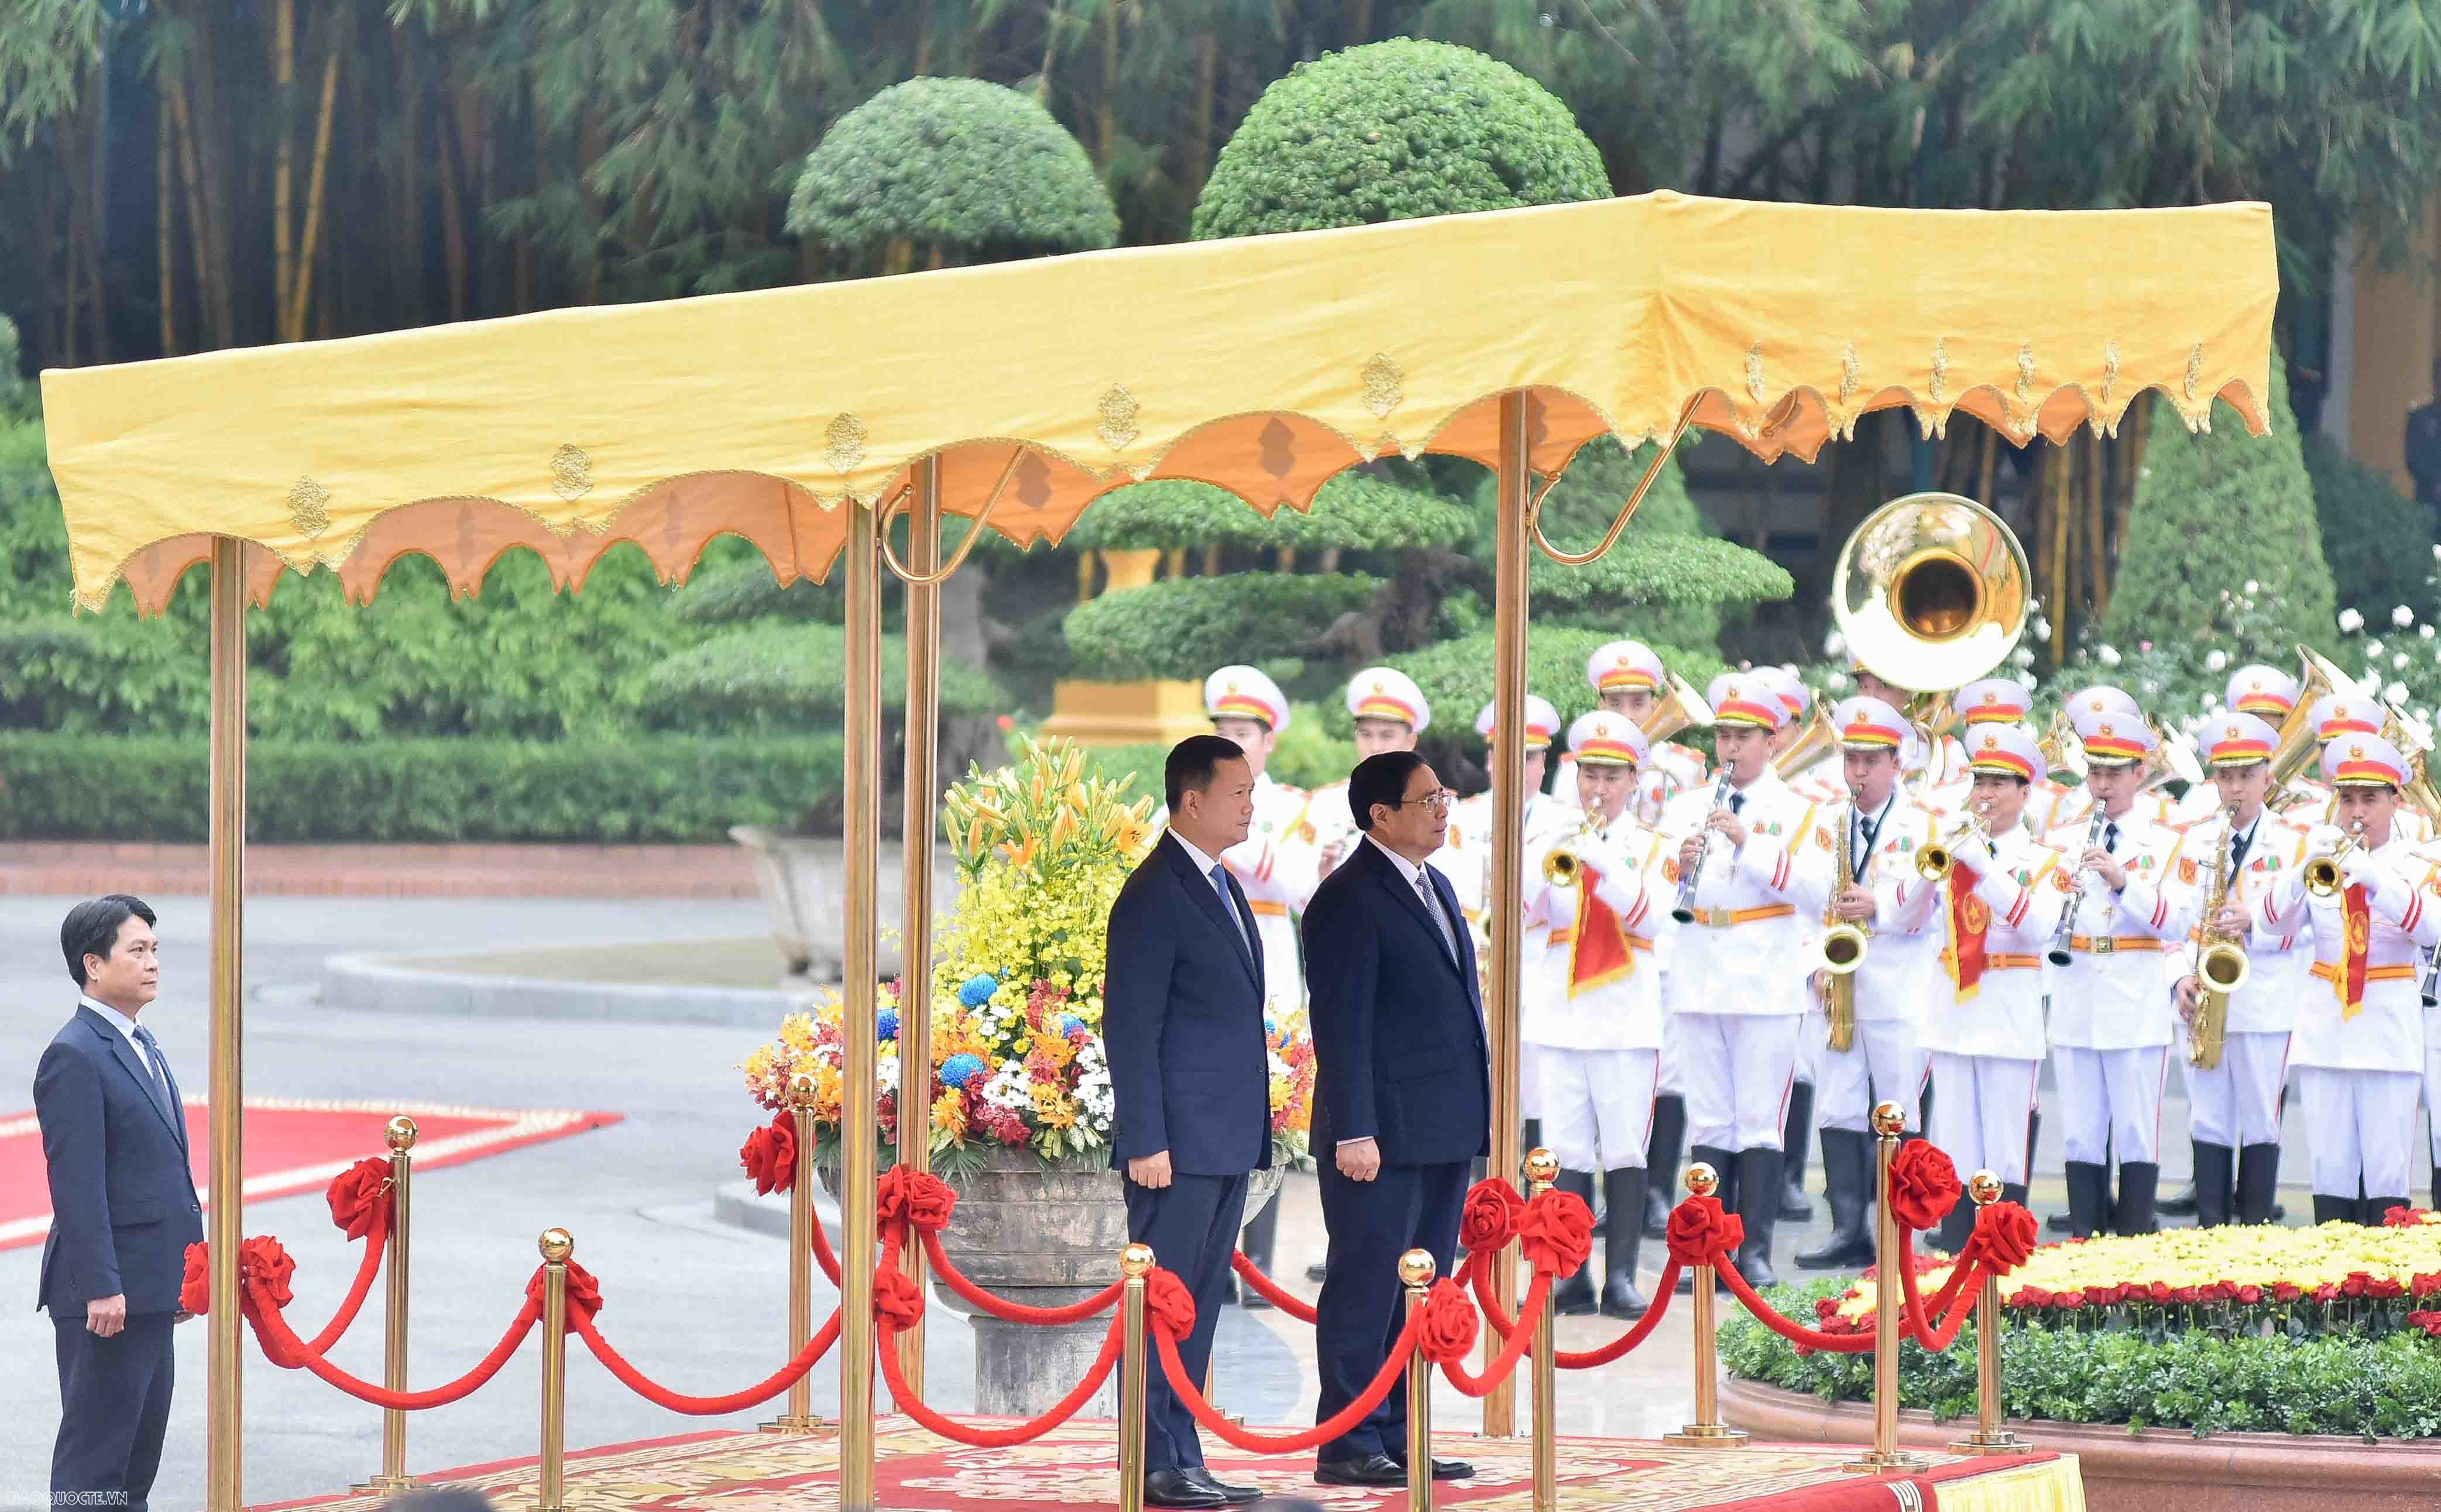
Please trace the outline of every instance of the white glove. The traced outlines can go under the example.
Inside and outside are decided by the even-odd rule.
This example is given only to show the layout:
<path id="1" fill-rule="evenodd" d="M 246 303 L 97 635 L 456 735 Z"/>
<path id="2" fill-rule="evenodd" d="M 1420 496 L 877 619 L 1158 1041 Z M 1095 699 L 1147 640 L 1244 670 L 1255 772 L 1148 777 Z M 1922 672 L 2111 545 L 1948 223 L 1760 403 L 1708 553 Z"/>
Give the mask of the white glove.
<path id="1" fill-rule="evenodd" d="M 1952 855 L 1957 864 L 1966 867 L 1980 876 L 1988 876 L 1998 870 L 1997 860 L 1987 842 L 1979 836 L 1970 834 L 1960 837 L 1951 846 Z"/>
<path id="2" fill-rule="evenodd" d="M 2322 824 L 2313 827 L 2307 836 L 2305 854 L 2309 857 L 2334 854 L 2347 839 L 2346 832 L 2333 824 Z"/>
<path id="3" fill-rule="evenodd" d="M 2348 885 L 2366 885 L 2370 891 L 2378 891 L 2381 869 L 2371 855 L 2360 846 L 2350 850 L 2340 858 L 2339 865 L 2342 876 Z"/>

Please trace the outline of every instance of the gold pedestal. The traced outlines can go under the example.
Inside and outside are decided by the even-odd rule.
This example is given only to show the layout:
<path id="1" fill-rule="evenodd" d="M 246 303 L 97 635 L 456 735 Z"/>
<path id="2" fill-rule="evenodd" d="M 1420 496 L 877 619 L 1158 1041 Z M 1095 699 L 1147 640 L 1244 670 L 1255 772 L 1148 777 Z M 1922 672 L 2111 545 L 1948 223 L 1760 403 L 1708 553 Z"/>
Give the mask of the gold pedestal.
<path id="1" fill-rule="evenodd" d="M 1209 732 L 1211 726 L 1198 683 L 1177 680 L 1104 682 L 1061 679 L 1056 686 L 1054 711 L 1041 729 L 1043 739 L 1065 738 L 1086 747 L 1146 745 L 1170 746 L 1191 735 Z"/>

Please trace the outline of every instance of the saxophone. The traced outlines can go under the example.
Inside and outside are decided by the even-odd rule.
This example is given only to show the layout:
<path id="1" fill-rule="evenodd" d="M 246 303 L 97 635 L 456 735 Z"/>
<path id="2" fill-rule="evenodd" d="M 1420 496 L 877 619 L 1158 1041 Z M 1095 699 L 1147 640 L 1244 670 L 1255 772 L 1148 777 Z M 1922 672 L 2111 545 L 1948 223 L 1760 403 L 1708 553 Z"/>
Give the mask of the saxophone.
<path id="1" fill-rule="evenodd" d="M 1856 1031 L 1855 1001 L 1855 974 L 1864 960 L 1870 934 L 1863 927 L 1839 920 L 1834 907 L 1826 907 L 1824 917 L 1825 931 L 1814 948 L 1815 967 L 1822 973 L 1822 999 L 1829 1028 L 1827 1049 L 1845 1054 L 1853 1049 Z M 1836 876 L 1833 897 L 1850 889 L 1856 881 L 1852 836 L 1854 819 L 1853 813 L 1842 816 L 1839 842 L 1836 847 Z M 1852 805 L 1861 801 L 1852 793 Z"/>
<path id="2" fill-rule="evenodd" d="M 2251 963 L 2240 942 L 2219 930 L 2217 921 L 2227 903 L 2231 889 L 2230 842 L 2237 822 L 2237 807 L 2233 803 L 2225 813 L 2229 823 L 2222 837 L 2199 930 L 2194 972 L 2198 983 L 2197 1008 L 2189 1037 L 2188 1065 L 2197 1070 L 2217 1070 L 2223 1057 L 2230 998 L 2244 986 L 2251 974 Z"/>

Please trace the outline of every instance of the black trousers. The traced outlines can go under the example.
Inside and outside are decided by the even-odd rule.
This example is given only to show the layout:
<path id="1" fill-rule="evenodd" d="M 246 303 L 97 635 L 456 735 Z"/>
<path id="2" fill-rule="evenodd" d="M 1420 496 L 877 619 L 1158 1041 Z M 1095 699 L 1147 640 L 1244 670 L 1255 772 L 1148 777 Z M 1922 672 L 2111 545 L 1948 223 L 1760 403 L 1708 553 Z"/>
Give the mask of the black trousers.
<path id="1" fill-rule="evenodd" d="M 1130 1240 L 1152 1248 L 1157 1265 L 1177 1274 L 1194 1297 L 1196 1323 L 1179 1352 L 1186 1373 L 1201 1390 L 1205 1377 L 1218 1320 L 1225 1302 L 1249 1178 L 1243 1173 L 1227 1177 L 1174 1174 L 1170 1186 L 1155 1190 L 1123 1180 Z M 1148 1474 L 1201 1466 L 1204 1460 L 1193 1415 L 1173 1391 L 1156 1355 L 1147 1373 L 1146 1469 Z"/>
<path id="2" fill-rule="evenodd" d="M 172 1400 L 174 1369 L 173 1315 L 165 1311 L 129 1315 L 120 1333 L 106 1339 L 90 1332 L 81 1311 L 74 1318 L 54 1318 L 56 1358 L 62 1395 L 62 1418 L 52 1459 L 51 1485 L 54 1503 L 98 1505 L 145 1512 L 159 1463 Z"/>
<path id="3" fill-rule="evenodd" d="M 1329 1238 L 1328 1274 L 1317 1302 L 1316 1347 L 1320 1390 L 1316 1422 L 1327 1421 L 1361 1395 L 1377 1376 L 1404 1325 L 1404 1297 L 1397 1273 L 1400 1257 L 1410 1248 L 1430 1251 L 1441 1277 L 1450 1275 L 1471 1164 L 1464 1161 L 1424 1165 L 1383 1165 L 1374 1181 L 1357 1182 L 1340 1174 L 1329 1151 L 1319 1155 L 1321 1198 Z M 1405 1458 L 1406 1407 L 1403 1387 L 1396 1389 L 1355 1430 L 1320 1449 L 1318 1460 L 1329 1463 L 1380 1452 Z"/>

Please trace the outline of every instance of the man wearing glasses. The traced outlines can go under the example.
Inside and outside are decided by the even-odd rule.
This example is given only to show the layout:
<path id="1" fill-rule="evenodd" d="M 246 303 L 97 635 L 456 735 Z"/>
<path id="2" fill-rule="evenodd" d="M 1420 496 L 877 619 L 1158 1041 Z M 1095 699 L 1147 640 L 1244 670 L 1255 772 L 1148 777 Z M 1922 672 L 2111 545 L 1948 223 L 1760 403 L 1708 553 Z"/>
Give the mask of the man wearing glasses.
<path id="1" fill-rule="evenodd" d="M 1328 1420 L 1362 1394 L 1381 1369 L 1401 1325 L 1397 1260 L 1409 1248 L 1430 1251 L 1443 1276 L 1450 1273 L 1471 1163 L 1489 1153 L 1490 1098 L 1489 1052 L 1473 944 L 1452 883 L 1428 861 L 1444 845 L 1454 796 L 1415 751 L 1391 751 L 1366 758 L 1351 774 L 1347 796 L 1362 840 L 1315 891 L 1302 921 L 1318 1080 L 1311 1139 L 1318 1156 L 1329 1258 L 1317 1307 L 1318 1421 Z M 1404 1393 L 1393 1391 L 1355 1430 L 1321 1448 L 1314 1478 L 1324 1485 L 1393 1486 L 1406 1479 Z M 1435 1461 L 1434 1479 L 1472 1476 L 1470 1465 Z"/>

